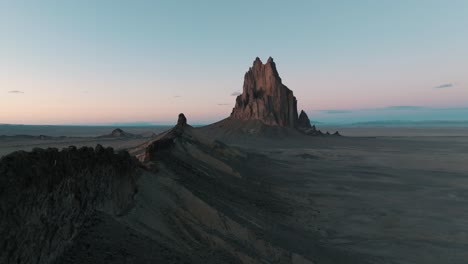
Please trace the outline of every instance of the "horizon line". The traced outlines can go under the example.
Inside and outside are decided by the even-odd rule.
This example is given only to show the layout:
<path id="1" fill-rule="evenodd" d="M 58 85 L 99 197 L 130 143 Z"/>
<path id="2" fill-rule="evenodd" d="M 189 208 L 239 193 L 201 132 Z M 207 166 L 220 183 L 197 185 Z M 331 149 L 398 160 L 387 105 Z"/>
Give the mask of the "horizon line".
<path id="1" fill-rule="evenodd" d="M 125 122 L 121 123 L 89 123 L 55 124 L 31 124 L 9 123 L 0 123 L 0 126 L 67 126 L 74 127 L 72 126 L 81 127 L 168 127 L 176 125 L 176 123 L 162 123 L 142 122 L 139 124 L 134 122 L 130 122 L 126 123 Z M 430 120 L 425 119 L 417 120 L 404 120 L 400 119 L 384 120 L 375 119 L 375 120 L 364 121 L 348 122 L 333 121 L 327 122 L 328 121 L 310 120 L 311 124 L 332 125 L 346 125 L 361 124 L 384 123 L 435 123 L 439 122 L 444 123 L 468 123 L 468 119 L 464 119 L 450 120 L 446 119 Z M 208 123 L 196 123 L 190 124 L 193 126 L 204 126 L 212 124 L 216 122 Z"/>

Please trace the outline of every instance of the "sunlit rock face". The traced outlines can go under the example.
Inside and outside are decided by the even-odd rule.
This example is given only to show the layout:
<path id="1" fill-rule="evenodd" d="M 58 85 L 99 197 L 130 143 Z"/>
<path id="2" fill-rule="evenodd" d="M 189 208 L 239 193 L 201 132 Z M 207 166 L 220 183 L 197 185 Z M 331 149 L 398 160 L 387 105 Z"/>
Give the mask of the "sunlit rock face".
<path id="1" fill-rule="evenodd" d="M 297 105 L 297 101 L 290 89 L 283 85 L 271 56 L 265 64 L 257 57 L 252 66 L 246 74 L 244 78 L 243 93 L 237 97 L 235 106 L 231 114 L 231 118 L 242 120 L 259 120 L 268 125 L 295 128 L 298 120 Z"/>

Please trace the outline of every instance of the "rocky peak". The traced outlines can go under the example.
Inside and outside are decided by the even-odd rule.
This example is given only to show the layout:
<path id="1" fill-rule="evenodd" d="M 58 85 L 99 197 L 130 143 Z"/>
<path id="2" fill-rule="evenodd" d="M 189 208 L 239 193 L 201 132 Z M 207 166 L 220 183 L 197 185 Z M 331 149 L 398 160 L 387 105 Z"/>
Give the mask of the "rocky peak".
<path id="1" fill-rule="evenodd" d="M 177 126 L 182 126 L 182 127 L 187 125 L 187 120 L 184 114 L 182 113 L 180 113 L 178 117 Z"/>
<path id="2" fill-rule="evenodd" d="M 191 129 L 191 126 L 187 124 L 187 120 L 184 114 L 180 113 L 178 117 L 177 125 L 162 137 L 159 138 L 151 142 L 145 149 L 145 153 L 143 157 L 142 161 L 147 162 L 157 159 L 167 150 L 171 148 L 174 144 L 175 139 L 181 137 L 187 129 Z"/>
<path id="3" fill-rule="evenodd" d="M 178 134 L 184 133 L 183 132 L 187 126 L 190 126 L 187 124 L 187 120 L 184 114 L 182 113 L 180 113 L 178 117 L 177 125 L 174 128 L 175 133 Z"/>
<path id="4" fill-rule="evenodd" d="M 297 126 L 299 128 L 305 129 L 309 129 L 312 128 L 310 121 L 306 113 L 302 110 L 300 114 L 298 119 Z"/>
<path id="5" fill-rule="evenodd" d="M 122 129 L 118 128 L 116 129 L 115 129 L 111 132 L 111 136 L 115 137 L 119 137 L 124 136 L 124 131 Z"/>
<path id="6" fill-rule="evenodd" d="M 117 128 L 113 130 L 112 131 L 110 134 L 103 135 L 98 137 L 99 138 L 124 138 L 135 137 L 139 137 L 139 136 L 129 133 L 126 132 L 119 128 Z"/>
<path id="7" fill-rule="evenodd" d="M 290 89 L 283 84 L 272 58 L 270 57 L 265 64 L 257 57 L 247 73 L 245 74 L 244 78 L 243 93 L 236 98 L 236 104 L 231 114 L 231 118 L 243 120 L 259 120 L 268 125 L 295 128 L 298 119 L 297 110 L 297 101 Z"/>
<path id="8" fill-rule="evenodd" d="M 253 64 L 254 66 L 258 64 L 258 65 L 262 65 L 263 63 L 259 57 L 256 57 L 256 58 Z"/>

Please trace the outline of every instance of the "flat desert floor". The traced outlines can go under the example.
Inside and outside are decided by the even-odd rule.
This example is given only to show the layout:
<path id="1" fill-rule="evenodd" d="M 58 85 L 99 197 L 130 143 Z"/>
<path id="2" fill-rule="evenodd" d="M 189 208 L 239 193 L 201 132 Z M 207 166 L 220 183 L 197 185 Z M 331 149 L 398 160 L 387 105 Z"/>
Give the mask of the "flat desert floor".
<path id="1" fill-rule="evenodd" d="M 468 258 L 468 185 L 468 137 L 425 137 L 417 138 L 409 137 L 387 138 L 345 138 L 315 138 L 307 142 L 270 143 L 268 147 L 250 144 L 252 150 L 265 155 L 282 165 L 267 172 L 277 193 L 296 207 L 294 213 L 297 220 L 297 227 L 303 234 L 316 232 L 320 238 L 320 248 L 334 249 L 352 253 L 353 257 L 344 253 L 342 259 L 336 259 L 338 263 L 465 263 Z M 311 243 L 306 240 L 299 243 Z M 356 258 L 356 253 L 363 255 Z"/>
<path id="2" fill-rule="evenodd" d="M 260 169 L 263 173 L 262 183 L 291 206 L 291 221 L 281 228 L 287 229 L 288 237 L 282 238 L 299 252 L 308 252 L 304 255 L 317 256 L 316 263 L 465 263 L 468 258 L 468 150 L 468 128 L 427 129 L 396 128 L 392 129 L 372 128 L 338 128 L 345 137 L 310 137 L 306 139 L 262 139 L 226 142 L 240 147 L 248 152 L 267 157 L 271 162 L 271 166 L 261 165 Z M 36 147 L 64 147 L 70 145 L 94 145 L 98 143 L 123 149 L 143 143 L 148 138 L 116 139 L 102 139 L 87 137 L 71 138 L 59 140 L 45 140 L 5 137 L 0 139 L 0 156 L 15 150 Z M 324 128 L 332 132 L 333 128 Z"/>

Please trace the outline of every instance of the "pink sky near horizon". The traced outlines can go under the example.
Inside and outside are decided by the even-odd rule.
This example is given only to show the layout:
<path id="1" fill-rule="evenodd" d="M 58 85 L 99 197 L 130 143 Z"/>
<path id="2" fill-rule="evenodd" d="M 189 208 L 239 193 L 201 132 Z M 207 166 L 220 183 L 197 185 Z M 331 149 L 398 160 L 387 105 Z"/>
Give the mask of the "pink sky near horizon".
<path id="1" fill-rule="evenodd" d="M 222 3 L 218 1 L 139 1 L 135 3 L 123 1 L 45 1 L 16 1 L 0 1 L 0 123 L 29 124 L 97 124 L 145 122 L 174 124 L 179 112 L 184 112 L 191 123 L 209 123 L 228 117 L 235 102 L 234 92 L 241 92 L 244 74 L 258 55 L 265 62 L 269 56 L 273 57 L 283 81 L 296 95 L 299 111 L 304 108 L 311 119 L 326 122 L 330 120 L 409 119 L 468 119 L 468 80 L 468 38 L 464 33 L 468 25 L 468 1 L 427 1 L 423 4 L 417 1 L 298 1 L 293 4 L 280 1 L 259 2 L 239 1 Z M 380 111 L 391 106 L 409 106 L 418 110 L 411 112 Z M 441 109 L 461 108 L 459 112 Z"/>
<path id="2" fill-rule="evenodd" d="M 210 76 L 211 68 L 207 67 L 206 72 L 200 67 L 195 74 L 187 74 L 183 79 L 162 74 L 153 76 L 127 73 L 115 76 L 111 74 L 99 76 L 94 74 L 75 72 L 51 72 L 47 69 L 31 71 L 3 72 L 0 81 L 3 93 L 0 99 L 0 123 L 29 124 L 100 124 L 120 122 L 147 122 L 174 123 L 178 113 L 183 112 L 195 123 L 210 123 L 229 116 L 236 99 L 230 93 L 242 90 L 243 76 L 252 62 L 246 62 L 243 71 L 219 73 L 219 76 Z M 401 105 L 433 107 L 465 107 L 468 90 L 463 81 L 456 78 L 462 73 L 451 70 L 442 70 L 437 73 L 427 75 L 428 69 L 402 69 L 394 65 L 374 64 L 375 69 L 369 66 L 363 66 L 346 69 L 351 66 L 296 70 L 275 59 L 279 72 L 284 84 L 293 90 L 298 100 L 298 110 L 305 109 L 313 119 L 316 110 L 339 109 L 353 110 Z M 436 89 L 435 86 L 445 83 L 444 80 L 453 80 L 454 86 L 446 89 Z M 22 91 L 23 93 L 8 93 L 14 90 Z"/>

